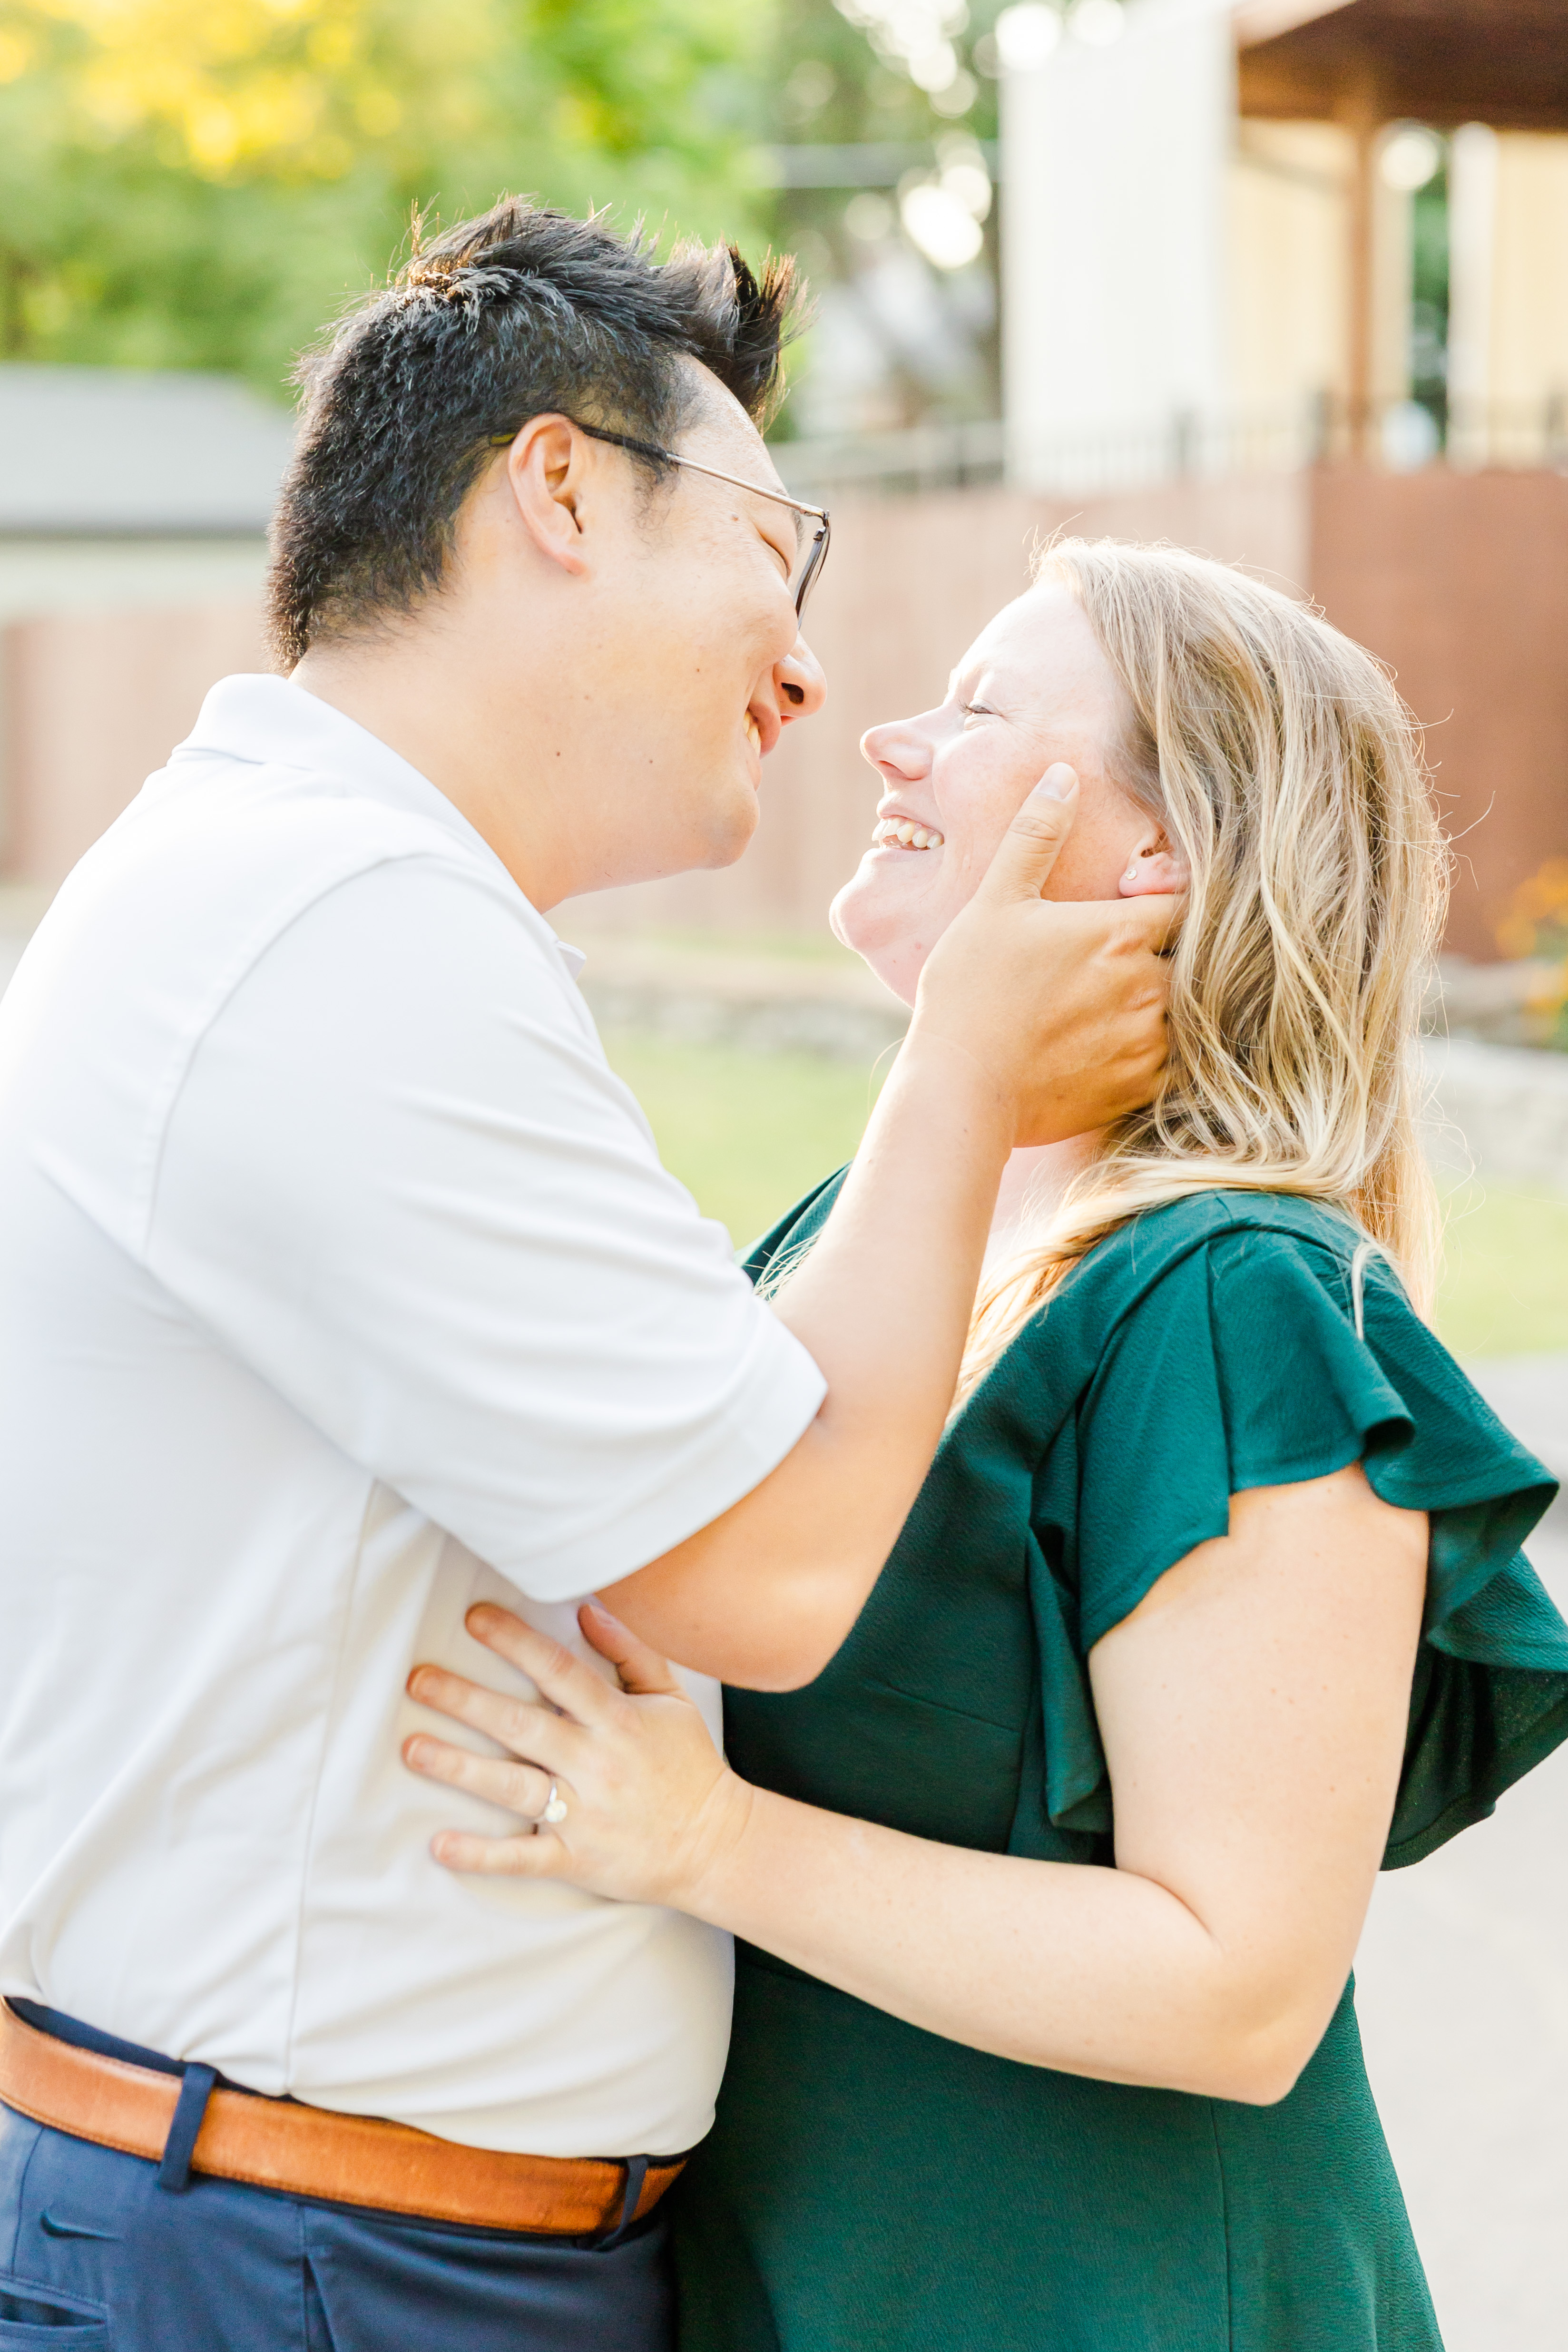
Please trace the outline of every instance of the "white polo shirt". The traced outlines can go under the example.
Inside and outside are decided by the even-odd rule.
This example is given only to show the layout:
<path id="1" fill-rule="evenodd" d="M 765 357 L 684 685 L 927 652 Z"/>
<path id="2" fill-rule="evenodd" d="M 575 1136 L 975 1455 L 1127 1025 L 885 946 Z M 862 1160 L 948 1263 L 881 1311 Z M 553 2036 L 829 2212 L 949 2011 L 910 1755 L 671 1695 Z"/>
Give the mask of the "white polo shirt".
<path id="1" fill-rule="evenodd" d="M 549 1885 L 452 1876 L 426 1851 L 443 1822 L 511 1823 L 405 1770 L 398 1744 L 429 1717 L 402 1687 L 416 1659 L 504 1675 L 462 1628 L 475 1598 L 498 1597 L 580 1649 L 572 1604 L 711 1520 L 783 1459 L 819 1409 L 821 1375 L 731 1265 L 727 1237 L 663 1169 L 635 1099 L 610 1071 L 559 942 L 480 838 L 431 784 L 357 725 L 285 680 L 240 677 L 210 694 L 195 730 L 65 884 L 0 1006 L 0 1984 L 133 2041 L 327 2107 L 396 2117 L 461 2142 L 552 2155 L 669 2153 L 706 2131 L 729 2036 L 728 1939 L 679 1916 Z"/>

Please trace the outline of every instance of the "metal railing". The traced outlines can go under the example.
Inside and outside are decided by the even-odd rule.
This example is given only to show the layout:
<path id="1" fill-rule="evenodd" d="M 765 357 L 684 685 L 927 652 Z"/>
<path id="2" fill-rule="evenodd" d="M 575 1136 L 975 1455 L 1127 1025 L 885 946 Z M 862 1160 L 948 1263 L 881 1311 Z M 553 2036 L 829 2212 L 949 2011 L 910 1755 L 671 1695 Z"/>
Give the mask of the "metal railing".
<path id="1" fill-rule="evenodd" d="M 803 497 L 857 488 L 886 493 L 969 487 L 1003 479 L 1006 455 L 1005 426 L 998 420 L 987 420 L 871 434 L 816 437 L 773 445 L 772 454 L 787 488 Z"/>
<path id="2" fill-rule="evenodd" d="M 1568 471 L 1568 392 L 1555 391 L 1544 400 L 1501 403 L 1455 402 L 1450 404 L 1447 425 L 1447 453 L 1450 463 L 1459 467 Z"/>
<path id="3" fill-rule="evenodd" d="M 1219 417 L 1186 407 L 1145 421 L 1042 437 L 1033 443 L 1020 434 L 1011 436 L 1008 470 L 1013 479 L 1040 490 L 1079 497 L 1124 490 L 1184 478 L 1298 470 L 1323 456 L 1321 426 L 1315 407 L 1300 406 L 1279 412 Z"/>
<path id="4" fill-rule="evenodd" d="M 1178 479 L 1295 471 L 1317 464 L 1360 461 L 1391 472 L 1412 472 L 1441 461 L 1458 469 L 1568 470 L 1568 393 L 1548 398 L 1508 403 L 1383 401 L 1356 407 L 1338 396 L 1322 394 L 1275 411 L 1218 416 L 1186 408 L 1144 421 L 1043 437 L 1033 445 L 997 420 L 928 425 L 894 432 L 816 437 L 776 444 L 772 453 L 787 485 L 803 498 L 852 490 L 892 493 L 967 487 L 1009 479 L 1047 493 L 1090 496 Z"/>

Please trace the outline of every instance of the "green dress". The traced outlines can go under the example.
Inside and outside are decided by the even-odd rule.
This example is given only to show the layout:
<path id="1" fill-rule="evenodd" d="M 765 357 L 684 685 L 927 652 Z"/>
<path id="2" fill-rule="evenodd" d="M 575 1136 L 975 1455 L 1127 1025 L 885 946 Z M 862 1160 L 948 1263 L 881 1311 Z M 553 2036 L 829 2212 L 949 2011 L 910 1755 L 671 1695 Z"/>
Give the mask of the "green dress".
<path id="1" fill-rule="evenodd" d="M 1427 1611 L 1387 1867 L 1415 1863 L 1467 1825 L 1568 1735 L 1568 1632 L 1518 1549 L 1556 1491 L 1546 1471 L 1500 1427 L 1377 1259 L 1365 1269 L 1363 1343 L 1355 1331 L 1352 1230 L 1332 1213 L 1272 1194 L 1207 1194 L 1148 1213 L 1100 1244 L 1013 1343 L 953 1421 L 900 1541 L 850 1637 L 816 1682 L 793 1695 L 726 1694 L 728 1751 L 742 1775 L 793 1797 L 961 1847 L 1100 1865 L 1111 1863 L 1112 1807 L 1085 1660 L 1093 1645 L 1194 1546 L 1226 1532 L 1232 1492 L 1323 1476 L 1360 1459 L 1381 1496 L 1432 1514 Z M 740 1948 L 733 2046 L 715 2126 L 674 2196 L 683 2352 L 1427 2352 L 1442 2341 L 1363 2068 L 1351 1987 L 1295 2089 L 1271 2108 L 1101 2083 L 984 2055 L 905 2024 L 756 1950 Z M 834 1179 L 760 1243 L 748 1270 L 810 1240 L 837 1189 Z"/>

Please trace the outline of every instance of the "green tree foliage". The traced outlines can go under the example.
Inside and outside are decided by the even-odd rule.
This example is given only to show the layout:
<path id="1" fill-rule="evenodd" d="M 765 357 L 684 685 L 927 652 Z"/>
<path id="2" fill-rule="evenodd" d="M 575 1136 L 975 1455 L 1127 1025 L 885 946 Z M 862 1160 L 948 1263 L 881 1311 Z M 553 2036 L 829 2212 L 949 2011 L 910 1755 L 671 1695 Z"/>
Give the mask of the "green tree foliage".
<path id="1" fill-rule="evenodd" d="M 842 184 L 800 183 L 774 190 L 769 223 L 774 243 L 797 254 L 813 289 L 851 289 L 884 348 L 888 420 L 906 423 L 998 413 L 1000 355 L 994 325 L 997 219 L 994 210 L 985 224 L 984 245 L 971 271 L 990 277 L 992 325 L 975 325 L 973 298 L 954 339 L 973 343 L 975 367 L 964 383 L 941 387 L 921 379 L 864 295 L 865 276 L 900 238 L 899 197 L 910 181 L 937 176 L 943 156 L 997 137 L 995 20 L 1003 0 L 786 0 L 773 16 L 771 69 L 764 83 L 765 137 L 779 146 L 844 152 Z M 791 372 L 802 384 L 818 361 L 818 347 L 808 335 Z M 779 440 L 799 429 L 800 402 L 788 404 L 773 431 Z M 937 298 L 951 305 L 955 292 L 937 273 Z"/>
<path id="2" fill-rule="evenodd" d="M 773 69 L 767 80 L 771 138 L 837 143 L 928 141 L 957 128 L 986 140 L 995 136 L 996 112 L 993 42 L 989 29 L 1003 0 L 975 0 L 974 6 L 929 6 L 929 16 L 949 26 L 962 79 L 950 92 L 930 93 L 911 78 L 907 61 L 873 37 L 876 9 L 868 5 L 840 9 L 833 0 L 792 0 L 773 19 Z"/>
<path id="3" fill-rule="evenodd" d="M 606 205 L 626 221 L 641 212 L 659 235 L 757 236 L 764 218 L 746 169 L 772 23 L 766 11 L 716 0 L 0 0 L 0 346 L 7 359 L 226 369 L 280 394 L 294 354 L 346 300 L 377 279 L 404 241 L 416 206 L 450 222 L 513 190 L 580 209 Z"/>

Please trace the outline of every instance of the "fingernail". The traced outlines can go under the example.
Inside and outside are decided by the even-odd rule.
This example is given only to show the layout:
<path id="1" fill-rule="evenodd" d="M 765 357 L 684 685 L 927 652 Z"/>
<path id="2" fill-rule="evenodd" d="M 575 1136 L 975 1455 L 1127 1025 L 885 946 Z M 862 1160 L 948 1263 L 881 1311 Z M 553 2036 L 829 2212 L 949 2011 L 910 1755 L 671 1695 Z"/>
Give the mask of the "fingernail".
<path id="1" fill-rule="evenodd" d="M 1076 772 L 1067 762 L 1056 762 L 1048 769 L 1035 790 L 1036 795 L 1064 802 L 1071 798 L 1078 789 L 1079 781 Z"/>

